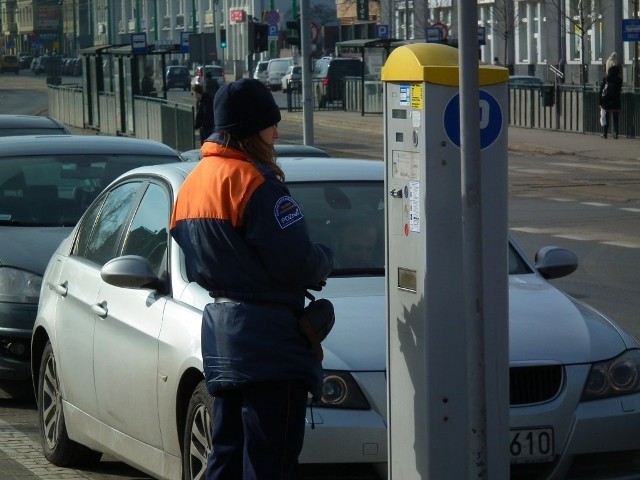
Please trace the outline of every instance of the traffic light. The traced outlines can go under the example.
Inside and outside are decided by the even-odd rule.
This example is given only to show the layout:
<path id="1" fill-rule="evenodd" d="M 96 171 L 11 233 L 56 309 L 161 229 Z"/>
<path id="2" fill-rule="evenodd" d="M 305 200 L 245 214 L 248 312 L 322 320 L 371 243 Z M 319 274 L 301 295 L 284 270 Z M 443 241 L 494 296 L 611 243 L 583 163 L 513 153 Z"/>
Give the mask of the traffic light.
<path id="1" fill-rule="evenodd" d="M 259 53 L 268 50 L 268 29 L 269 27 L 266 23 L 256 22 L 251 18 L 249 18 L 248 25 L 248 53 Z"/>
<path id="2" fill-rule="evenodd" d="M 286 22 L 286 26 L 289 31 L 286 40 L 289 45 L 294 46 L 300 46 L 300 19 L 298 18 L 295 20 L 290 20 Z"/>
<path id="3" fill-rule="evenodd" d="M 227 48 L 226 29 L 225 28 L 221 28 L 220 31 L 220 47 L 224 49 L 225 48 Z"/>

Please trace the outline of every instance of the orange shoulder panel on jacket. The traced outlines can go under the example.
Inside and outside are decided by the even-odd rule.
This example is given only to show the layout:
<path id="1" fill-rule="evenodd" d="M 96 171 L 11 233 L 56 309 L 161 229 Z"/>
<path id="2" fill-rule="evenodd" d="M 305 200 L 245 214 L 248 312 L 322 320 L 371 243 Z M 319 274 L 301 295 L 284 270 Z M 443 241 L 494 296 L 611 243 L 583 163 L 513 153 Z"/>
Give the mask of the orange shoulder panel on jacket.
<path id="1" fill-rule="evenodd" d="M 178 221 L 190 219 L 212 219 L 230 222 L 233 227 L 241 226 L 244 210 L 253 193 L 265 180 L 259 170 L 246 160 L 238 158 L 222 157 L 204 157 L 185 180 L 178 194 L 171 221 L 171 229 Z"/>

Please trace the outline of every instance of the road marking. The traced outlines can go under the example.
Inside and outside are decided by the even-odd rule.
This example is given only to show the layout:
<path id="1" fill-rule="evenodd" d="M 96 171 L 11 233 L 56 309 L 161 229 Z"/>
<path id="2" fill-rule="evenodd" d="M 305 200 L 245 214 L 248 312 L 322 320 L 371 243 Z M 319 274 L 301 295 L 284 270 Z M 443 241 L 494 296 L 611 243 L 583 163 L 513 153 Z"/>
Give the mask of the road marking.
<path id="1" fill-rule="evenodd" d="M 603 241 L 605 242 L 601 242 L 601 243 L 613 246 L 616 246 L 626 248 L 630 248 L 635 249 L 640 248 L 640 243 L 631 242 L 615 241 Z"/>
<path id="2" fill-rule="evenodd" d="M 636 170 L 630 166 L 629 168 L 623 167 L 616 167 L 612 165 L 608 164 L 599 165 L 593 164 L 576 163 L 572 163 L 553 162 L 551 165 L 563 167 L 578 168 L 588 169 L 595 170 L 600 170 L 613 171 L 626 172 Z"/>
<path id="3" fill-rule="evenodd" d="M 581 204 L 590 206 L 603 207 L 610 207 L 611 205 L 609 204 L 597 202 L 580 202 Z"/>
<path id="4" fill-rule="evenodd" d="M 555 234 L 551 236 L 567 239 L 579 241 L 598 241 L 598 239 L 588 235 L 574 234 Z"/>
<path id="5" fill-rule="evenodd" d="M 621 208 L 620 210 L 626 211 L 634 213 L 640 213 L 640 208 Z"/>
<path id="6" fill-rule="evenodd" d="M 514 228 L 510 228 L 510 230 L 519 231 L 519 232 L 535 234 L 549 234 L 551 235 L 556 230 L 552 229 L 546 229 L 531 227 L 512 227 Z"/>
<path id="7" fill-rule="evenodd" d="M 555 197 L 557 198 L 549 198 L 549 200 L 560 202 L 575 202 L 575 200 L 574 199 L 564 198 L 559 198 Z"/>
<path id="8" fill-rule="evenodd" d="M 50 479 L 54 478 L 68 480 L 90 480 L 90 477 L 84 476 L 81 472 L 71 469 L 57 467 L 49 463 L 42 453 L 42 447 L 4 421 L 0 418 L 0 449 L 14 461 L 18 463 L 31 472 L 37 477 L 41 479 Z"/>

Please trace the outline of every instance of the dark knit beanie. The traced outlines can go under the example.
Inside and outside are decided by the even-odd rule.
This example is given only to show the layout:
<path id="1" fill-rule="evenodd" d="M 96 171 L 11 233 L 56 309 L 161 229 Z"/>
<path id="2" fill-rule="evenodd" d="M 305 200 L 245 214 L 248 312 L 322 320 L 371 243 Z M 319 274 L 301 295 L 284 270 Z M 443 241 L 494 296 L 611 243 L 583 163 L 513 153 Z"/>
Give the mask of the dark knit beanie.
<path id="1" fill-rule="evenodd" d="M 233 138 L 243 139 L 262 130 L 278 123 L 281 119 L 280 110 L 268 88 L 261 82 L 255 79 L 249 78 L 235 81 L 224 85 L 218 89 L 214 101 L 214 114 L 215 128 L 216 132 L 227 131 Z"/>

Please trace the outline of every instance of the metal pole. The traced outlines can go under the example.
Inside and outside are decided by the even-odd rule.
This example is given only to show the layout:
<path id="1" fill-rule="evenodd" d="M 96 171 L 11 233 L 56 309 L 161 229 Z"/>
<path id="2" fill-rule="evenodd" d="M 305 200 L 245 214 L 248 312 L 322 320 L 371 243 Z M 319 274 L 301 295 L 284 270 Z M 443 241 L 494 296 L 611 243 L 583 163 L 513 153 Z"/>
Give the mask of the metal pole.
<path id="1" fill-rule="evenodd" d="M 508 437 L 508 370 L 508 309 L 507 272 L 503 251 L 507 247 L 506 176 L 506 165 L 503 172 L 499 163 L 481 161 L 481 109 L 485 123 L 490 112 L 487 99 L 480 103 L 477 25 L 477 0 L 462 0 L 457 12 L 458 16 L 461 152 L 461 167 L 463 278 L 464 340 L 467 346 L 467 436 L 465 445 L 468 452 L 468 478 L 481 479 L 509 478 Z M 502 174 L 505 178 L 499 192 L 485 191 L 482 185 L 492 185 L 489 177 Z M 487 403 L 487 391 L 491 391 L 491 403 Z"/>
<path id="2" fill-rule="evenodd" d="M 135 23 L 136 27 L 136 32 L 139 33 L 141 32 L 141 23 L 140 18 L 142 13 L 140 7 L 140 0 L 136 0 L 136 19 Z"/>
<path id="3" fill-rule="evenodd" d="M 58 4 L 59 6 L 59 28 L 58 51 L 58 55 L 62 56 L 63 52 L 63 22 L 64 18 L 63 11 L 63 0 L 59 0 Z"/>
<path id="4" fill-rule="evenodd" d="M 467 411 L 467 429 L 466 448 L 469 453 L 468 478 L 487 478 L 487 439 L 484 348 L 484 314 L 478 307 L 483 304 L 483 266 L 482 257 L 483 245 L 482 230 L 480 152 L 480 125 L 479 105 L 477 45 L 477 2 L 472 0 L 463 0 L 458 11 L 458 26 L 460 103 L 461 159 L 462 169 L 461 173 L 463 233 L 464 296 L 465 328 L 463 339 L 467 346 L 467 378 L 468 388 Z"/>
<path id="5" fill-rule="evenodd" d="M 302 97 L 303 115 L 303 139 L 304 145 L 314 145 L 313 119 L 313 104 L 311 74 L 309 69 L 310 65 L 311 34 L 310 29 L 310 0 L 301 0 L 300 23 L 300 45 L 302 60 Z"/>
<path id="6" fill-rule="evenodd" d="M 73 56 L 77 55 L 77 25 L 76 8 L 77 4 L 76 0 L 73 0 L 72 4 L 73 8 Z"/>
<path id="7" fill-rule="evenodd" d="M 196 4 L 195 0 L 192 0 L 192 29 L 193 33 L 197 33 L 196 14 Z"/>

